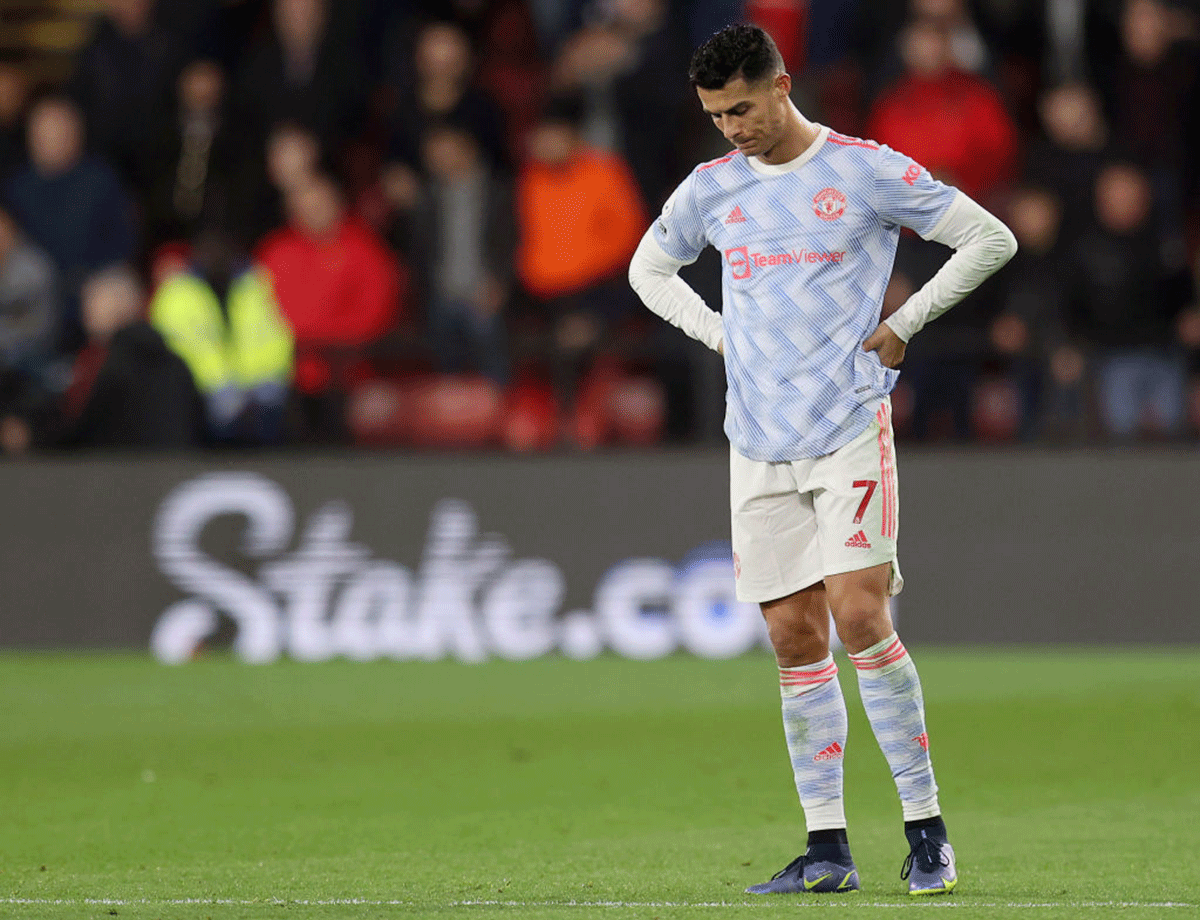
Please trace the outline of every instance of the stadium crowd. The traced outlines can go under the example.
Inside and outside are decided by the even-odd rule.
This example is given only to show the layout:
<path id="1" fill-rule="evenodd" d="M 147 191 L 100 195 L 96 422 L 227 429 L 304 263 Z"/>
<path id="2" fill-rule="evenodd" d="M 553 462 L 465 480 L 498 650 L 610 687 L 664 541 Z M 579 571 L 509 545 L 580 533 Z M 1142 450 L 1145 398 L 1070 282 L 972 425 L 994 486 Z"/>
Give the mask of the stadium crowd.
<path id="1" fill-rule="evenodd" d="M 1009 221 L 1021 250 L 1004 272 L 913 340 L 893 402 L 899 437 L 963 441 L 1195 439 L 1200 431 L 1200 3 L 1146 0 L 423 0 L 107 0 L 65 83 L 35 86 L 19 55 L 0 61 L 0 443 L 7 455 L 63 447 L 328 444 L 500 446 L 520 450 L 719 439 L 723 380 L 720 362 L 638 305 L 624 278 L 628 260 L 651 216 L 694 164 L 726 152 L 686 83 L 690 50 L 729 21 L 752 20 L 772 32 L 795 79 L 794 100 L 809 118 L 904 151 Z M 883 310 L 894 310 L 938 268 L 947 250 L 904 234 Z M 712 305 L 719 304 L 719 262 L 710 252 L 685 274 Z"/>

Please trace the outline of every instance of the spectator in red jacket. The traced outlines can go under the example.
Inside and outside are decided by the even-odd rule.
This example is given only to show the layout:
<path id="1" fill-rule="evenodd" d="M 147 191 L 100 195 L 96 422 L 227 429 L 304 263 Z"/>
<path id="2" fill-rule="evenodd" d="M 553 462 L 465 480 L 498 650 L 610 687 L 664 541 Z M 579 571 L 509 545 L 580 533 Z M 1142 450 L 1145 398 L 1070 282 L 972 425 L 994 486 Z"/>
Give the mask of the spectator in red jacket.
<path id="1" fill-rule="evenodd" d="M 362 374 L 361 352 L 372 342 L 395 327 L 406 278 L 392 253 L 369 228 L 347 215 L 339 189 L 329 177 L 314 173 L 289 190 L 285 201 L 290 225 L 269 235 L 260 246 L 257 260 L 269 272 L 279 307 L 293 330 L 297 354 L 295 384 L 301 394 L 312 395 L 343 387 Z"/>
<path id="2" fill-rule="evenodd" d="M 997 91 L 984 80 L 954 66 L 947 29 L 930 20 L 917 20 L 907 27 L 899 39 L 906 72 L 879 96 L 871 110 L 866 135 L 912 157 L 940 178 L 976 199 L 985 198 L 995 187 L 1009 177 L 1017 149 L 1017 131 Z"/>

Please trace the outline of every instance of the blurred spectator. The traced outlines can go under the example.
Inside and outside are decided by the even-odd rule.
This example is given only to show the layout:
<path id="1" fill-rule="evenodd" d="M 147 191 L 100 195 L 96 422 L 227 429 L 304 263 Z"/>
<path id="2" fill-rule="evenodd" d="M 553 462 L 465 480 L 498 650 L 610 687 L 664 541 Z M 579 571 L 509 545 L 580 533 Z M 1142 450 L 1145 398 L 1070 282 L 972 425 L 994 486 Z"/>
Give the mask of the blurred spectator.
<path id="1" fill-rule="evenodd" d="M 967 441 L 972 435 L 973 394 L 980 381 L 984 361 L 992 354 L 988 332 L 995 310 L 995 286 L 985 284 L 924 329 L 910 344 L 903 364 L 901 378 L 911 387 L 913 403 L 910 433 L 920 439 L 950 438 Z M 894 270 L 885 295 L 883 315 L 888 316 L 931 278 L 945 261 L 945 248 L 905 233 L 899 241 Z"/>
<path id="2" fill-rule="evenodd" d="M 144 291 L 138 278 L 126 267 L 111 267 L 88 278 L 83 287 L 83 320 L 91 346 L 104 356 L 78 416 L 71 420 L 58 441 L 61 445 L 115 448 L 185 448 L 200 445 L 204 437 L 203 406 L 187 366 L 166 344 L 160 334 L 143 319 Z"/>
<path id="3" fill-rule="evenodd" d="M 234 157 L 225 116 L 225 73 L 219 64 L 210 60 L 196 60 L 185 67 L 179 76 L 176 103 L 167 119 L 162 119 L 154 141 L 153 176 L 147 191 L 146 218 L 149 249 L 169 240 L 192 239 L 199 229 L 201 217 L 207 211 L 226 208 Z"/>
<path id="4" fill-rule="evenodd" d="M 937 176 L 976 199 L 984 200 L 1011 172 L 1017 150 L 1016 129 L 995 89 L 982 79 L 960 69 L 953 57 L 949 31 L 937 22 L 925 19 L 912 22 L 901 35 L 901 48 L 906 72 L 875 101 L 867 124 L 866 135 L 914 158 Z"/>
<path id="5" fill-rule="evenodd" d="M 1185 363 L 1178 344 L 1176 323 L 1187 298 L 1186 285 L 1164 260 L 1160 238 L 1154 221 L 1152 190 L 1146 173 L 1131 163 L 1112 162 L 1101 169 L 1095 187 L 1095 226 L 1075 240 L 1071 248 L 1071 276 L 1075 284 L 1070 328 L 1077 341 L 1096 349 L 1096 374 L 1101 418 L 1107 432 L 1118 437 L 1131 437 L 1146 425 L 1159 434 L 1178 434 L 1184 415 Z"/>
<path id="6" fill-rule="evenodd" d="M 421 163 L 421 141 L 430 125 L 438 121 L 450 120 L 465 127 L 472 132 L 494 168 L 506 166 L 509 162 L 506 132 L 503 115 L 493 100 L 475 81 L 475 66 L 468 36 L 460 27 L 450 22 L 436 22 L 424 26 L 418 34 L 413 53 L 413 72 L 411 81 L 396 73 L 391 79 L 398 80 L 396 104 L 391 124 L 391 143 L 393 156 L 414 167 Z"/>
<path id="7" fill-rule="evenodd" d="M 530 138 L 528 158 L 519 175 L 516 188 L 516 210 L 518 222 L 517 275 L 525 289 L 536 302 L 542 315 L 558 325 L 560 344 L 577 346 L 595 341 L 599 322 L 623 316 L 630 303 L 622 276 L 647 223 L 645 207 L 627 166 L 616 156 L 585 146 L 578 131 L 582 107 L 573 99 L 559 99 L 551 105 Z"/>
<path id="8" fill-rule="evenodd" d="M 992 50 L 979 25 L 979 14 L 989 11 L 986 3 L 957 0 L 906 0 L 882 4 L 865 0 L 856 0 L 852 22 L 842 21 L 836 24 L 852 38 L 868 89 L 868 96 L 873 97 L 908 69 L 905 48 L 905 32 L 916 22 L 926 23 L 946 36 L 948 66 L 958 71 L 991 77 L 994 69 Z"/>
<path id="9" fill-rule="evenodd" d="M 360 54 L 352 36 L 332 26 L 345 20 L 332 15 L 328 0 L 272 0 L 272 32 L 249 52 L 236 87 L 241 131 L 248 143 L 258 145 L 277 121 L 295 121 L 313 130 L 325 145 L 335 145 L 356 133 L 361 127 L 367 93 Z"/>
<path id="10" fill-rule="evenodd" d="M 237 173 L 230 209 L 235 216 L 235 224 L 245 242 L 256 243 L 286 222 L 284 202 L 288 192 L 322 168 L 324 159 L 320 140 L 312 130 L 295 122 L 281 121 L 272 128 L 262 146 L 262 155 L 244 160 Z"/>
<path id="11" fill-rule="evenodd" d="M 1054 190 L 1062 197 L 1064 234 L 1073 236 L 1085 229 L 1091 219 L 1095 179 L 1100 167 L 1108 155 L 1109 134 L 1098 97 L 1091 87 L 1081 82 L 1068 82 L 1048 89 L 1040 97 L 1038 105 L 1043 134 L 1031 144 L 1025 167 L 1026 179 Z"/>
<path id="12" fill-rule="evenodd" d="M 404 279 L 394 256 L 382 241 L 360 222 L 347 216 L 339 190 L 328 177 L 317 175 L 306 178 L 287 191 L 288 226 L 269 235 L 261 245 L 256 258 L 269 274 L 276 300 L 294 335 L 296 349 L 295 384 L 300 393 L 314 398 L 333 392 L 330 402 L 312 401 L 315 415 L 309 424 L 324 436 L 340 436 L 340 405 L 336 405 L 339 394 L 367 372 L 362 358 L 367 347 L 397 325 Z"/>
<path id="13" fill-rule="evenodd" d="M 24 453 L 32 444 L 35 431 L 43 426 L 47 409 L 51 406 L 49 363 L 53 355 L 58 310 L 54 271 L 48 258 L 23 238 L 12 216 L 0 209 L 0 451 L 10 455 Z"/>
<path id="14" fill-rule="evenodd" d="M 1180 206 L 1183 192 L 1189 183 L 1195 154 L 1187 149 L 1188 131 L 1197 121 L 1197 49 L 1195 27 L 1179 11 L 1156 0 L 1127 0 L 1120 20 L 1123 57 L 1117 69 L 1112 102 L 1113 123 L 1124 150 L 1149 173 L 1159 210 L 1177 232 L 1180 228 Z"/>
<path id="15" fill-rule="evenodd" d="M 61 348 L 72 352 L 82 344 L 83 336 L 79 316 L 79 293 L 83 278 L 101 268 L 130 259 L 136 247 L 132 205 L 112 170 L 103 162 L 83 153 L 84 132 L 80 115 L 74 104 L 60 97 L 47 97 L 34 106 L 28 123 L 29 163 L 16 172 L 5 185 L 5 194 L 12 211 L 33 243 L 45 250 L 57 268 L 62 284 L 63 313 L 59 327 Z"/>
<path id="16" fill-rule="evenodd" d="M 1066 345 L 1064 323 L 1068 312 L 1070 287 L 1061 245 L 1062 205 L 1058 195 L 1047 189 L 1026 184 L 1015 191 L 1009 207 L 1008 223 L 1018 241 L 1018 251 L 999 278 L 999 312 L 989 328 L 993 350 L 1004 359 L 1006 372 L 1017 387 L 1021 408 L 1021 437 L 1032 438 L 1043 419 L 1055 433 L 1066 433 L 1081 419 L 1084 406 L 1082 390 L 1083 361 L 1066 361 L 1052 366 L 1050 358 Z M 1053 368 L 1047 388 L 1044 369 L 1049 365 Z M 1048 390 L 1048 399 L 1042 400 L 1043 390 Z"/>
<path id="17" fill-rule="evenodd" d="M 109 162 L 130 187 L 141 188 L 151 179 L 153 130 L 162 112 L 169 107 L 175 79 L 182 62 L 182 51 L 173 35 L 154 21 L 155 0 L 104 0 L 104 14 L 98 19 L 92 36 L 79 55 L 70 84 L 70 95 L 75 99 L 84 116 L 90 149 Z"/>
<path id="18" fill-rule="evenodd" d="M 218 441 L 247 444 L 277 444 L 281 439 L 292 364 L 292 336 L 275 303 L 268 278 L 223 234 L 208 229 L 197 238 L 187 270 L 174 272 L 160 284 L 150 304 L 150 321 L 177 354 L 185 360 L 206 402 L 210 432 Z"/>
<path id="19" fill-rule="evenodd" d="M 517 275 L 532 308 L 535 325 L 550 330 L 552 344 L 547 354 L 560 406 L 574 405 L 577 389 L 603 337 L 634 311 L 624 270 L 647 224 L 644 204 L 628 167 L 617 156 L 586 146 L 578 133 L 582 107 L 578 100 L 568 97 L 553 101 L 529 138 L 529 155 L 519 175 L 516 188 L 516 211 L 518 226 Z"/>
<path id="20" fill-rule="evenodd" d="M 678 162 L 676 156 L 684 102 L 692 102 L 680 74 L 687 72 L 688 53 L 669 21 L 667 0 L 618 0 L 608 5 L 605 18 L 569 37 L 553 67 L 553 83 L 559 93 L 581 93 L 586 101 L 583 135 L 589 145 L 615 152 L 626 158 L 646 201 L 662 202 L 688 165 Z"/>
<path id="21" fill-rule="evenodd" d="M 0 208 L 0 367 L 39 378 L 54 353 L 59 312 L 54 268 L 48 257 L 24 238 L 13 216 Z"/>
<path id="22" fill-rule="evenodd" d="M 24 126 L 29 99 L 29 86 L 27 77 L 21 68 L 9 62 L 0 62 L 0 177 L 6 176 L 25 160 L 25 143 Z"/>
<path id="23" fill-rule="evenodd" d="M 501 386 L 508 381 L 509 367 L 503 310 L 510 294 L 513 250 L 513 204 L 510 190 L 497 179 L 470 130 L 450 122 L 428 130 L 425 141 L 425 169 L 431 181 L 413 223 L 420 233 L 419 253 L 414 263 L 423 267 L 430 339 L 441 371 L 457 373 L 471 369 L 480 371 Z"/>

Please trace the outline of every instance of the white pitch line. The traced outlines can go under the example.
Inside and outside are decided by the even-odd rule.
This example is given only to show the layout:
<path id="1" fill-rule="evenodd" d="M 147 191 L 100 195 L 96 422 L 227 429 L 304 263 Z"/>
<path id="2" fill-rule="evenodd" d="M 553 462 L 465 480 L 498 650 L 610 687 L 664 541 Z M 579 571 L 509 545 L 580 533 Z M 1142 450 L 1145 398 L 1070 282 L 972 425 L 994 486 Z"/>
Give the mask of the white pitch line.
<path id="1" fill-rule="evenodd" d="M 354 898 L 308 899 L 272 898 L 258 899 L 196 898 L 161 899 L 69 898 L 0 898 L 0 904 L 15 906 L 233 906 L 242 907 L 265 906 L 346 906 L 414 908 L 432 906 L 451 907 L 654 909 L 683 908 L 779 908 L 779 900 L 695 902 L 594 900 L 529 901 L 509 900 L 460 900 L 444 902 L 440 905 L 408 900 L 379 900 Z M 896 908 L 905 907 L 933 908 L 1084 909 L 1198 909 L 1200 904 L 1188 902 L 1082 901 L 1011 902 L 963 900 L 947 898 L 895 901 L 863 901 L 852 895 L 834 900 L 813 901 L 809 906 L 825 909 L 836 907 Z M 795 906 L 804 907 L 803 901 Z"/>

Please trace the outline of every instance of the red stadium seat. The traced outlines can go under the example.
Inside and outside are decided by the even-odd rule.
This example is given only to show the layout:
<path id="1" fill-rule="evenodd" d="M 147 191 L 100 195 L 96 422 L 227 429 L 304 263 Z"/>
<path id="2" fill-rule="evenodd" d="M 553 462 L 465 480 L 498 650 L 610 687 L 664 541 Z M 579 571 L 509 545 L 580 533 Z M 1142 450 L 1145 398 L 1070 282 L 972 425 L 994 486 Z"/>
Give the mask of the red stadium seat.
<path id="1" fill-rule="evenodd" d="M 405 444 L 408 433 L 408 392 L 402 385 L 390 380 L 370 380 L 354 389 L 347 400 L 347 426 L 355 442 L 367 446 L 391 446 Z"/>
<path id="2" fill-rule="evenodd" d="M 985 379 L 978 384 L 973 395 L 972 416 L 972 427 L 978 440 L 992 443 L 1014 441 L 1019 433 L 1021 420 L 1021 406 L 1019 393 L 1011 380 L 999 377 Z"/>
<path id="3" fill-rule="evenodd" d="M 661 439 L 665 425 L 667 412 L 665 391 L 659 380 L 646 376 L 630 376 L 619 379 L 608 394 L 607 413 L 612 438 L 619 443 L 637 446 L 648 446 L 658 443 Z"/>
<path id="4" fill-rule="evenodd" d="M 558 443 L 560 428 L 560 422 L 556 402 L 550 385 L 544 381 L 528 378 L 517 382 L 512 388 L 508 397 L 500 435 L 501 443 L 510 450 L 524 452 L 549 450 Z"/>
<path id="5" fill-rule="evenodd" d="M 408 396 L 409 443 L 417 446 L 443 448 L 476 448 L 494 445 L 499 437 L 503 415 L 503 399 L 499 388 L 492 382 L 480 377 L 443 375 L 419 379 L 411 386 Z"/>

